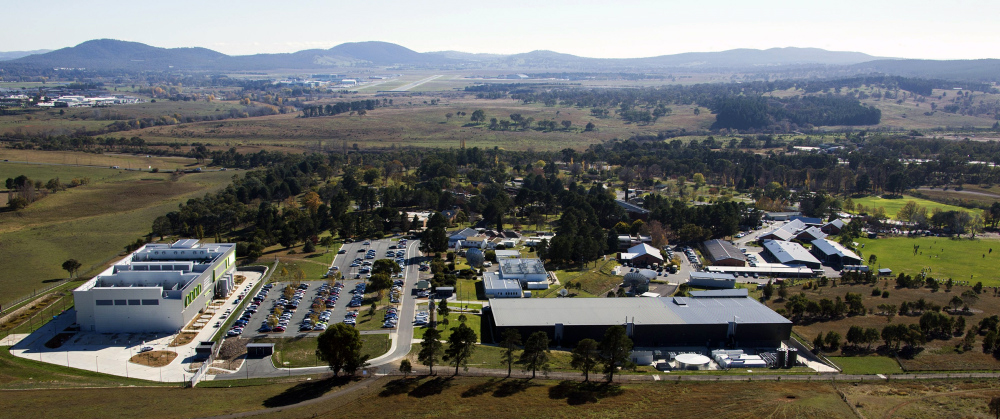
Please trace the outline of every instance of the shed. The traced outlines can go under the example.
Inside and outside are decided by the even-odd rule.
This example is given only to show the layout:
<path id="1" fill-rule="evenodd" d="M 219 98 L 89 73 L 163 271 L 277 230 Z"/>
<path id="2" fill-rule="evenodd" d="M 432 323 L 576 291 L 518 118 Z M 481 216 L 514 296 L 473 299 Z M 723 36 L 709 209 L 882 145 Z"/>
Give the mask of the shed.
<path id="1" fill-rule="evenodd" d="M 733 245 L 730 242 L 717 239 L 703 242 L 702 246 L 706 257 L 712 265 L 725 266 L 746 266 L 746 256 Z"/>
<path id="2" fill-rule="evenodd" d="M 878 274 L 881 276 L 885 276 L 892 275 L 892 270 L 888 268 L 882 268 L 878 270 Z"/>

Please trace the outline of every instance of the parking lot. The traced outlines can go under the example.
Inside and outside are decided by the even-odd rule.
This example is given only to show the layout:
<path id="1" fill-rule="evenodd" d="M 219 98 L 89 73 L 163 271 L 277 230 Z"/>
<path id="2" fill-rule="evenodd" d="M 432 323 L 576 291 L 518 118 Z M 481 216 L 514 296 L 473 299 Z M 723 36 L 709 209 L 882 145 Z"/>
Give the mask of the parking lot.
<path id="1" fill-rule="evenodd" d="M 328 304 L 327 309 L 331 311 L 328 322 L 329 326 L 343 321 L 350 311 L 366 310 L 366 307 L 348 307 L 353 296 L 351 292 L 366 281 L 365 262 L 374 263 L 377 259 L 395 259 L 395 253 L 399 251 L 406 251 L 394 240 L 379 240 L 368 242 L 364 241 L 345 244 L 334 258 L 332 274 L 327 280 L 317 281 L 300 281 L 303 286 L 300 303 L 294 311 L 285 308 L 285 312 L 291 312 L 284 331 L 261 331 L 261 326 L 267 323 L 267 319 L 272 313 L 277 301 L 283 297 L 284 287 L 290 283 L 275 282 L 247 323 L 241 336 L 245 338 L 252 337 L 264 337 L 287 338 L 319 333 L 323 330 L 300 331 L 300 326 L 310 313 L 311 306 L 321 287 L 325 285 L 329 286 L 336 282 L 343 284 L 339 297 L 331 308 Z M 386 256 L 389 250 L 395 252 L 392 258 Z M 354 263 L 355 258 L 361 258 L 361 263 Z M 240 316 L 244 313 L 234 313 L 230 315 Z M 369 250 L 375 251 L 370 255 Z M 254 298 L 251 294 L 248 298 Z"/>

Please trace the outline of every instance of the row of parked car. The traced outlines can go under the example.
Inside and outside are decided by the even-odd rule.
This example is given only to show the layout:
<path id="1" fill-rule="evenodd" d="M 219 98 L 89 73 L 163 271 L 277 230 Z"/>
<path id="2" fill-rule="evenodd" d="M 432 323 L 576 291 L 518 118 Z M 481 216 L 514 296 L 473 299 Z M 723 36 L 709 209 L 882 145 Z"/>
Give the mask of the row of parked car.
<path id="1" fill-rule="evenodd" d="M 429 318 L 429 311 L 421 311 L 416 313 L 414 321 L 414 326 L 423 326 L 428 324 Z"/>
<path id="2" fill-rule="evenodd" d="M 348 307 L 354 308 L 359 307 L 362 305 L 363 298 L 366 287 L 365 282 L 361 282 L 356 285 L 355 290 L 351 291 L 353 295 L 352 300 L 348 303 Z"/>
<path id="3" fill-rule="evenodd" d="M 298 286 L 290 299 L 283 296 L 274 302 L 271 309 L 271 314 L 268 319 L 263 322 L 259 330 L 261 332 L 284 332 L 287 328 L 291 319 L 298 307 L 308 288 L 308 284 L 303 283 Z M 272 327 L 271 323 L 276 319 L 276 324 Z"/>
<path id="4" fill-rule="evenodd" d="M 383 328 L 396 328 L 398 321 L 398 313 L 395 307 L 389 307 L 386 311 L 384 318 Z"/>
<path id="5" fill-rule="evenodd" d="M 241 335 L 253 315 L 258 309 L 261 303 L 265 300 L 268 293 L 272 288 L 274 284 L 265 284 L 262 288 L 244 310 L 240 318 L 235 321 L 233 325 L 227 333 L 227 337 L 233 337 Z M 226 319 L 231 313 L 231 309 L 227 309 L 221 318 Z M 249 292 L 249 285 L 244 291 L 244 293 L 239 299 L 243 298 L 245 293 Z M 217 322 L 216 327 L 219 327 L 221 324 Z"/>

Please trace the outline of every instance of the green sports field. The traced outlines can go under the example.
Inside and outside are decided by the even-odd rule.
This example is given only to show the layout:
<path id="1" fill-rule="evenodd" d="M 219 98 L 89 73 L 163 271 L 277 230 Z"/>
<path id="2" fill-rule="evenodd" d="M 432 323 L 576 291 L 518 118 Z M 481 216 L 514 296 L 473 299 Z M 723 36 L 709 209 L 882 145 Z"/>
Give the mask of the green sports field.
<path id="1" fill-rule="evenodd" d="M 874 253 L 877 257 L 876 268 L 891 268 L 894 276 L 901 272 L 913 275 L 920 273 L 922 269 L 929 268 L 929 275 L 944 280 L 951 278 L 956 281 L 963 280 L 973 283 L 980 281 L 987 286 L 1000 286 L 1000 272 L 996 268 L 1000 262 L 1000 240 L 982 239 L 953 239 L 937 237 L 924 237 L 916 238 L 897 237 L 878 239 L 859 239 L 859 250 L 866 261 Z M 915 255 L 914 246 L 919 246 Z"/>
<path id="2" fill-rule="evenodd" d="M 909 201 L 914 201 L 918 206 L 927 208 L 929 212 L 936 208 L 945 211 L 955 210 L 966 211 L 975 214 L 981 213 L 981 210 L 975 209 L 968 209 L 957 206 L 945 204 L 906 195 L 899 199 L 887 199 L 877 196 L 871 196 L 860 198 L 852 199 L 855 205 L 864 205 L 869 213 L 873 208 L 884 207 L 887 217 L 894 218 L 899 210 Z"/>

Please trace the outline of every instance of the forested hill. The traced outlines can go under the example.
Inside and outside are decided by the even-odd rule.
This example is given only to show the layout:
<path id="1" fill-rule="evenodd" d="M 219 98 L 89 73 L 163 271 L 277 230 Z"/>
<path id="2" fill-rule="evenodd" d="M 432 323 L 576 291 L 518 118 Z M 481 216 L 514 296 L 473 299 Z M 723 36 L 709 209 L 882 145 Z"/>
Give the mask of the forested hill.
<path id="1" fill-rule="evenodd" d="M 864 106 L 854 97 L 832 96 L 817 96 L 795 97 L 786 99 L 768 98 L 760 96 L 727 96 L 718 99 L 713 106 L 713 110 L 716 114 L 716 122 L 712 125 L 713 129 L 727 128 L 741 130 L 762 129 L 785 122 L 804 127 L 811 126 L 860 125 L 877 125 L 881 118 L 881 111 L 873 106 Z"/>

